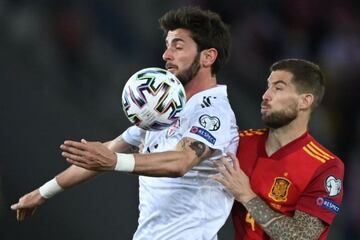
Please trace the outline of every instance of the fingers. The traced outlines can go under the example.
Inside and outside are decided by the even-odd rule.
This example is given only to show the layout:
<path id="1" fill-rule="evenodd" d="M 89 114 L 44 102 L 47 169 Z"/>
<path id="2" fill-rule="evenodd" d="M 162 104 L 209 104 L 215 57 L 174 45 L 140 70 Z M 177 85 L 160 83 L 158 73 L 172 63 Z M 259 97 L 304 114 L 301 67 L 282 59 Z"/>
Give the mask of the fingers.
<path id="1" fill-rule="evenodd" d="M 217 174 L 215 175 L 211 175 L 210 177 L 215 180 L 219 182 L 225 186 L 229 185 L 228 184 L 227 180 L 220 175 L 221 174 Z"/>
<path id="2" fill-rule="evenodd" d="M 229 162 L 227 159 L 227 157 L 222 157 L 221 160 L 224 166 L 228 172 L 232 174 L 234 170 L 234 168 Z"/>
<path id="3" fill-rule="evenodd" d="M 239 161 L 235 155 L 236 154 L 230 153 L 232 152 L 227 152 L 227 156 L 228 156 L 232 159 L 235 171 L 236 170 L 240 170 L 240 166 Z"/>
<path id="4" fill-rule="evenodd" d="M 18 203 L 14 203 L 16 204 L 11 205 L 11 209 L 14 210 L 16 210 L 16 218 L 18 221 L 22 221 L 31 216 L 35 213 L 36 209 L 36 207 L 24 208 L 23 207 L 20 202 Z"/>
<path id="5" fill-rule="evenodd" d="M 223 177 L 228 178 L 230 177 L 230 173 L 228 168 L 225 166 L 224 161 L 227 161 L 223 159 L 225 158 L 221 158 L 221 162 L 219 161 L 214 162 L 214 164 L 219 172 L 220 172 Z"/>
<path id="6" fill-rule="evenodd" d="M 62 156 L 66 158 L 67 160 L 70 159 L 73 161 L 79 162 L 81 163 L 85 163 L 86 161 L 83 157 L 82 155 L 78 155 L 67 152 L 62 152 Z"/>
<path id="7" fill-rule="evenodd" d="M 11 206 L 12 211 L 13 210 L 17 210 L 19 207 L 18 208 L 19 204 L 17 203 L 13 204 Z"/>
<path id="8" fill-rule="evenodd" d="M 37 208 L 32 208 L 34 209 L 23 209 L 17 210 L 17 220 L 19 221 L 23 221 L 27 218 L 33 215 L 36 209 Z"/>
<path id="9" fill-rule="evenodd" d="M 26 210 L 17 210 L 17 220 L 19 221 L 23 221 L 25 218 L 26 214 Z"/>
<path id="10" fill-rule="evenodd" d="M 67 140 L 63 142 L 65 143 L 60 146 L 66 148 L 71 148 L 84 151 L 88 151 L 89 149 L 87 145 L 86 146 L 86 142 L 80 142 L 69 140 Z"/>
<path id="11" fill-rule="evenodd" d="M 65 143 L 60 146 L 60 149 L 69 153 L 74 154 L 80 156 L 84 155 L 86 151 L 84 148 L 77 147 L 72 145 L 69 145 Z"/>
<path id="12" fill-rule="evenodd" d="M 229 185 L 232 180 L 237 173 L 240 168 L 238 161 L 238 160 L 235 155 L 231 153 L 227 153 L 227 154 L 232 160 L 234 164 L 234 166 L 231 165 L 228 160 L 227 157 L 221 157 L 221 160 L 219 161 L 214 162 L 214 164 L 219 172 L 221 174 L 214 175 L 210 177 L 226 186 Z"/>
<path id="13" fill-rule="evenodd" d="M 65 144 L 60 145 L 60 149 L 63 150 L 62 154 L 65 158 L 69 158 L 76 161 L 82 162 L 86 162 L 86 158 L 90 158 L 92 153 L 96 152 L 96 145 L 93 144 L 98 144 L 98 142 L 88 142 L 84 139 L 82 139 L 81 142 L 72 141 L 68 140 L 63 143 Z"/>

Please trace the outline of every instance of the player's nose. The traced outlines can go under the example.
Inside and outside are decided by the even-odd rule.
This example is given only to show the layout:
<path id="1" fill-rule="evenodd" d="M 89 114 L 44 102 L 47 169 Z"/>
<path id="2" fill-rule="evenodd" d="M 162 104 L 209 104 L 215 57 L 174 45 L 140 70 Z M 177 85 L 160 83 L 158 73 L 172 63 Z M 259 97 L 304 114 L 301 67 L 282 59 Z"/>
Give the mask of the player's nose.
<path id="1" fill-rule="evenodd" d="M 270 101 L 271 99 L 270 88 L 268 89 L 264 92 L 262 96 L 262 100 L 266 101 Z"/>
<path id="2" fill-rule="evenodd" d="M 163 53 L 162 57 L 164 61 L 168 61 L 173 59 L 173 57 L 170 49 L 168 48 L 167 47 Z"/>

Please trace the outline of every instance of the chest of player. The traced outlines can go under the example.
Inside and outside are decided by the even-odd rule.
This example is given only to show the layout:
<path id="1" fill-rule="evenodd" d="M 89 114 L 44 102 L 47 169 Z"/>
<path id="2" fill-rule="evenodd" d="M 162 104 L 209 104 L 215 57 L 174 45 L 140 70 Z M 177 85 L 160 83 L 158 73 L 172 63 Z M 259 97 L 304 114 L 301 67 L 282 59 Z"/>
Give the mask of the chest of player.
<path id="1" fill-rule="evenodd" d="M 167 151 L 175 150 L 178 143 L 182 138 L 185 131 L 189 128 L 188 125 L 188 121 L 186 117 L 180 119 L 167 129 L 160 131 L 148 131 L 145 137 L 144 144 L 144 149 L 147 153 Z"/>
<path id="2" fill-rule="evenodd" d="M 254 156 L 252 168 L 245 171 L 248 172 L 250 178 L 250 182 L 253 189 L 260 197 L 268 202 L 273 208 L 285 213 L 291 214 L 295 208 L 299 198 L 306 187 L 309 183 L 317 168 L 317 164 L 314 165 L 312 160 L 305 157 L 300 150 L 298 151 L 280 158 L 275 158 L 264 156 Z"/>

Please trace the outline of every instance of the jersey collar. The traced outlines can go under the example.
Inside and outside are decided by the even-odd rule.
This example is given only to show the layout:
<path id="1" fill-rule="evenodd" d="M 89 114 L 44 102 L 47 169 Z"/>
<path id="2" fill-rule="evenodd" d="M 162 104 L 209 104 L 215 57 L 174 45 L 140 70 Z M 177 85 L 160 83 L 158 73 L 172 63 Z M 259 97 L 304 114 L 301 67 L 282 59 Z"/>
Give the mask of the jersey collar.
<path id="1" fill-rule="evenodd" d="M 303 135 L 302 135 L 296 139 L 290 142 L 275 152 L 270 156 L 268 156 L 265 150 L 265 143 L 269 132 L 268 130 L 266 137 L 262 143 L 262 155 L 266 157 L 267 158 L 277 159 L 281 159 L 285 156 L 291 153 L 292 153 L 298 149 L 301 148 L 307 144 L 313 139 L 307 130 Z"/>

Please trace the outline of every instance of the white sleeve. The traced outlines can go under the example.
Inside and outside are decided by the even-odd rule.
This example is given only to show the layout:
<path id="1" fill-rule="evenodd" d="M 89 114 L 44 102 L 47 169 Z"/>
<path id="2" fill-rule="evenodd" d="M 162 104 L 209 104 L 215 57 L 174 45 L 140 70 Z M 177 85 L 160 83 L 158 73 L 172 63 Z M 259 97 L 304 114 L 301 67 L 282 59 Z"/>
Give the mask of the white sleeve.
<path id="1" fill-rule="evenodd" d="M 204 143 L 210 147 L 214 149 L 218 149 L 223 151 L 229 144 L 231 140 L 231 135 L 234 125 L 236 128 L 236 122 L 235 117 L 232 111 L 228 109 L 225 105 L 223 108 L 216 107 L 211 107 L 201 108 L 193 113 L 190 120 L 189 125 L 189 129 L 185 132 L 184 137 L 192 138 Z"/>
<path id="2" fill-rule="evenodd" d="M 130 127 L 121 134 L 122 138 L 128 143 L 134 146 L 140 146 L 145 136 L 146 131 L 134 125 Z"/>

